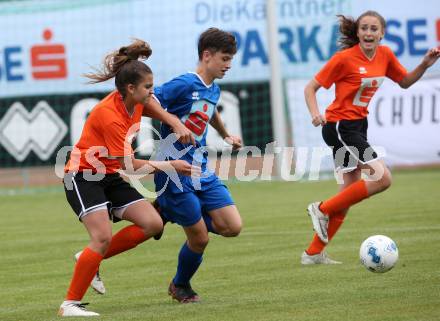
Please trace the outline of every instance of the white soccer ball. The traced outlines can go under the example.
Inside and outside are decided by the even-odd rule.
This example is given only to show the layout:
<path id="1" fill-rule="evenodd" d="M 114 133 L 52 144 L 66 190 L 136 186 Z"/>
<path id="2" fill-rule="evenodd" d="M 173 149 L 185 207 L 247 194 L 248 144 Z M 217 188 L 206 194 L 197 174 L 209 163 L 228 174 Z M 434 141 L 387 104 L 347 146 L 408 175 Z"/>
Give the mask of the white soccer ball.
<path id="1" fill-rule="evenodd" d="M 392 269 L 395 265 L 398 259 L 398 249 L 395 242 L 387 236 L 381 235 L 375 235 L 368 238 L 361 244 L 360 251 L 360 260 L 363 265 L 369 270 L 373 272 L 379 273 L 383 273 L 388 271 Z"/>

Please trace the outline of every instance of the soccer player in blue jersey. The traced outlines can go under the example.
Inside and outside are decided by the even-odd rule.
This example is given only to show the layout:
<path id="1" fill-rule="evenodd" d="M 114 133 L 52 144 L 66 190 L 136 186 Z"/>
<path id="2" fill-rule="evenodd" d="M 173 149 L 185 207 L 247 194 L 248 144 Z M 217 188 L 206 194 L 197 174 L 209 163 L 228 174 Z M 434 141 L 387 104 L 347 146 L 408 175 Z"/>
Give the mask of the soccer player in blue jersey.
<path id="1" fill-rule="evenodd" d="M 207 127 L 209 122 L 234 149 L 242 147 L 241 138 L 229 134 L 224 125 L 216 108 L 220 95 L 220 90 L 214 79 L 221 79 L 230 68 L 233 57 L 237 50 L 236 40 L 232 34 L 215 28 L 210 28 L 200 35 L 198 43 L 198 52 L 199 60 L 196 72 L 190 72 L 177 77 L 155 89 L 154 95 L 160 103 L 168 112 L 177 116 L 187 128 L 191 130 L 195 139 L 195 144 L 186 144 L 176 141 L 171 144 L 159 147 L 159 154 L 168 160 L 181 159 L 202 166 L 202 176 L 196 183 L 193 177 L 186 177 L 179 175 L 178 180 L 174 180 L 166 174 L 159 173 L 155 174 L 156 191 L 158 192 L 157 204 L 164 219 L 181 225 L 187 237 L 179 253 L 177 271 L 169 286 L 169 294 L 180 303 L 199 302 L 200 298 L 191 286 L 190 281 L 202 262 L 203 254 L 209 240 L 208 231 L 227 237 L 234 237 L 240 233 L 242 226 L 241 218 L 228 190 L 214 173 L 207 169 L 207 153 L 203 151 L 206 144 Z M 161 135 L 163 140 L 173 132 L 167 124 L 161 124 Z"/>

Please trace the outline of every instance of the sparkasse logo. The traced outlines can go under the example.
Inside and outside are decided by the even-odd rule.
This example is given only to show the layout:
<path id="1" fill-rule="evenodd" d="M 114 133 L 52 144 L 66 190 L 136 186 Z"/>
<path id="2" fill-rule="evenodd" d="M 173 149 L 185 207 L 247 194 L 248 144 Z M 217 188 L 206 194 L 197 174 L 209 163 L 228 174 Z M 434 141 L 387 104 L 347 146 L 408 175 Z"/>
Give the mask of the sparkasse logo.
<path id="1" fill-rule="evenodd" d="M 68 73 L 66 57 L 66 49 L 64 44 L 54 44 L 50 43 L 53 37 L 52 29 L 44 29 L 42 36 L 45 42 L 42 44 L 35 44 L 29 48 L 25 48 L 19 45 L 11 45 L 0 48 L 0 81 L 13 82 L 24 81 L 28 78 L 39 80 L 44 80 L 63 79 L 67 78 Z M 25 59 L 30 61 L 30 72 L 26 73 L 23 69 L 23 63 Z"/>

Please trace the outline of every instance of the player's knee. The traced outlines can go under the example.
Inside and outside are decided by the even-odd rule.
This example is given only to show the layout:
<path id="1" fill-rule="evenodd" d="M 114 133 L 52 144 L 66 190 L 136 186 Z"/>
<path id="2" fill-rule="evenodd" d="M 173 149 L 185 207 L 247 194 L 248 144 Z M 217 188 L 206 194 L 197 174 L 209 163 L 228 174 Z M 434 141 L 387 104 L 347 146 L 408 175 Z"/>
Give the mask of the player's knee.
<path id="1" fill-rule="evenodd" d="M 156 235 L 162 231 L 163 229 L 163 222 L 159 215 L 153 215 L 147 218 L 147 220 L 140 222 L 136 222 L 136 225 L 140 227 L 147 238 Z"/>
<path id="2" fill-rule="evenodd" d="M 202 235 L 204 236 L 199 236 L 196 238 L 189 240 L 189 245 L 192 250 L 198 252 L 203 252 L 209 242 L 209 236 L 207 235 Z"/>
<path id="3" fill-rule="evenodd" d="M 112 237 L 111 233 L 99 233 L 101 234 L 94 235 L 92 238 L 91 243 L 93 243 L 94 247 L 98 249 L 101 253 L 105 253 L 107 250 L 111 242 Z"/>
<path id="4" fill-rule="evenodd" d="M 231 224 L 226 227 L 222 232 L 221 235 L 227 237 L 235 237 L 239 235 L 241 231 L 242 227 L 242 226 L 241 222 L 236 222 L 238 223 Z"/>
<path id="5" fill-rule="evenodd" d="M 232 230 L 232 234 L 234 234 L 231 236 L 237 236 L 241 233 L 242 227 L 242 223 L 241 221 L 237 224 L 236 224 Z"/>
<path id="6" fill-rule="evenodd" d="M 162 220 L 158 215 L 157 217 L 150 221 L 146 229 L 144 230 L 146 235 L 148 236 L 152 236 L 156 235 L 162 231 L 163 229 L 163 224 Z"/>

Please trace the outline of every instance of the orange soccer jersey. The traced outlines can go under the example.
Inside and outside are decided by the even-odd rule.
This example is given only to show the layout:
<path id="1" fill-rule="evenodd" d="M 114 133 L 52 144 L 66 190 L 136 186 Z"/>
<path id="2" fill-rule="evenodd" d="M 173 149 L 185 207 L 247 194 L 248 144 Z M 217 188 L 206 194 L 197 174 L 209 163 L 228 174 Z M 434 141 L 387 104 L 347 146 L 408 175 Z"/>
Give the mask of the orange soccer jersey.
<path id="1" fill-rule="evenodd" d="M 398 83 L 405 77 L 407 73 L 406 69 L 402 66 L 390 48 L 383 46 L 378 46 L 375 56 L 371 60 L 365 56 L 358 44 L 352 47 L 336 53 L 320 71 L 314 78 L 319 84 L 327 89 L 334 83 L 336 87 L 335 95 L 335 99 L 332 103 L 326 110 L 326 117 L 327 121 L 334 122 L 341 120 L 352 120 L 365 118 L 368 114 L 368 105 L 374 94 L 383 82 L 385 76 Z"/>
<path id="2" fill-rule="evenodd" d="M 93 173 L 104 173 L 108 174 L 116 172 L 120 168 L 120 164 L 116 157 L 121 157 L 133 154 L 131 143 L 139 128 L 143 110 L 143 104 L 137 104 L 132 115 L 129 115 L 123 102 L 122 97 L 118 91 L 114 91 L 108 95 L 94 107 L 86 121 L 80 138 L 72 151 L 70 159 L 65 168 L 65 172 L 80 172 L 84 170 L 92 170 Z"/>

